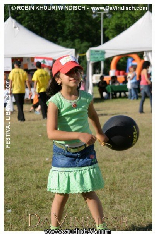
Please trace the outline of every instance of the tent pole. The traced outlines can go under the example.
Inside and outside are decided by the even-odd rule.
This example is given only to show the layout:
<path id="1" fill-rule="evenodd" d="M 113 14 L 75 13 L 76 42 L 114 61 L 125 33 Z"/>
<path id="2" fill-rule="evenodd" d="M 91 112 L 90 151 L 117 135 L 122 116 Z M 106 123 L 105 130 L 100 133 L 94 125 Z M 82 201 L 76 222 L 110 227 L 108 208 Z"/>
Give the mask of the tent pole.
<path id="1" fill-rule="evenodd" d="M 92 73 L 93 68 L 93 64 L 90 60 L 89 67 L 89 86 L 88 93 L 93 94 L 93 86 L 92 79 L 92 75 L 93 71 Z"/>
<path id="2" fill-rule="evenodd" d="M 101 16 L 101 46 L 103 43 L 103 22 L 104 12 L 100 12 Z M 103 60 L 102 62 L 101 60 L 101 76 L 103 74 L 104 64 Z"/>

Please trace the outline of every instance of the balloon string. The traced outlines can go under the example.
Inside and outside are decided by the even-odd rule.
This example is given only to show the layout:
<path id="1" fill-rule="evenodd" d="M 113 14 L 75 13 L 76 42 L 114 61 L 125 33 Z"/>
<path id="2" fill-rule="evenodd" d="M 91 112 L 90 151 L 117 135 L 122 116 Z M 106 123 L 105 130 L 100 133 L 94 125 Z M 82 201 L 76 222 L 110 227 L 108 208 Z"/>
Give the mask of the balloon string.
<path id="1" fill-rule="evenodd" d="M 104 142 L 102 142 L 98 139 L 97 139 L 101 145 L 102 146 L 107 146 L 111 148 L 112 148 L 112 145 L 108 143 Z"/>

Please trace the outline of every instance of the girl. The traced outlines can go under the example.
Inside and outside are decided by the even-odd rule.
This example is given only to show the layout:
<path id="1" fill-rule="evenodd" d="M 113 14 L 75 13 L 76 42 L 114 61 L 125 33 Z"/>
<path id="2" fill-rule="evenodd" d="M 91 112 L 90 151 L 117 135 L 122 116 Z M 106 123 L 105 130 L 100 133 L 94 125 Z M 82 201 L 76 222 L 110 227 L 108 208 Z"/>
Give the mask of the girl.
<path id="1" fill-rule="evenodd" d="M 140 84 L 141 94 L 141 98 L 139 110 L 140 113 L 144 113 L 143 110 L 143 106 L 145 99 L 145 98 L 147 95 L 150 99 L 151 113 L 152 111 L 152 98 L 151 85 L 151 81 L 149 79 L 148 68 L 149 70 L 150 62 L 148 61 L 144 61 L 143 66 L 142 64 L 141 79 Z"/>
<path id="2" fill-rule="evenodd" d="M 98 197 L 94 191 L 95 190 L 103 188 L 103 179 L 98 165 L 94 148 L 94 144 L 97 138 L 102 143 L 107 142 L 108 138 L 103 134 L 98 117 L 93 105 L 93 96 L 79 89 L 81 78 L 81 73 L 83 69 L 78 63 L 76 59 L 72 56 L 66 55 L 56 60 L 52 68 L 53 78 L 50 84 L 49 91 L 53 96 L 48 100 L 47 132 L 48 138 L 54 141 L 53 148 L 52 168 L 50 171 L 48 179 L 48 191 L 54 192 L 55 195 L 51 210 L 51 229 L 59 229 L 59 223 L 55 217 L 57 217 L 59 221 L 61 220 L 63 211 L 66 203 L 69 197 L 69 193 L 81 193 L 86 202 L 95 221 L 98 229 L 105 229 L 105 223 L 103 223 L 103 211 L 101 203 Z M 89 129 L 88 116 L 96 132 L 96 136 L 93 135 Z"/>

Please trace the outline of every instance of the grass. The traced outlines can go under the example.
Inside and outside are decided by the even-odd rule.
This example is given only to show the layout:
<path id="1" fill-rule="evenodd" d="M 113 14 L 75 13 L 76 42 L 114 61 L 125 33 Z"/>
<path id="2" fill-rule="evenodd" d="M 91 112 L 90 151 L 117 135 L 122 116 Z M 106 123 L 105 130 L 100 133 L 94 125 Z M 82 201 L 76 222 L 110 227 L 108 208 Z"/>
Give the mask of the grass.
<path id="1" fill-rule="evenodd" d="M 123 114 L 132 117 L 137 123 L 139 127 L 140 133 L 139 139 L 135 146 L 125 151 L 118 152 L 105 147 L 101 147 L 98 143 L 95 143 L 96 150 L 100 168 L 102 172 L 105 183 L 104 189 L 97 191 L 104 208 L 104 215 L 108 226 L 111 230 L 144 231 L 152 229 L 152 170 L 152 116 L 150 112 L 149 100 L 147 98 L 144 104 L 144 108 L 145 114 L 139 114 L 138 111 L 140 99 L 132 101 L 125 98 L 120 98 L 104 101 L 100 101 L 96 86 L 94 89 L 94 105 L 100 119 L 102 126 L 112 115 Z M 24 107 L 26 122 L 20 124 L 17 120 L 17 110 L 15 105 L 15 112 L 11 114 L 10 127 L 10 148 L 5 149 L 5 163 L 4 174 L 5 184 L 5 199 L 4 203 L 5 219 L 5 231 L 40 231 L 49 228 L 50 218 L 50 208 L 54 194 L 46 191 L 47 179 L 51 165 L 52 151 L 52 142 L 47 139 L 46 128 L 46 120 L 42 119 L 41 115 L 37 115 L 29 112 L 30 104 L 25 104 Z M 84 201 L 79 194 L 71 194 L 64 213 L 64 222 L 61 227 L 64 229 L 72 228 L 94 227 L 94 222 Z M 4 115 L 5 125 L 8 125 L 8 121 Z"/>

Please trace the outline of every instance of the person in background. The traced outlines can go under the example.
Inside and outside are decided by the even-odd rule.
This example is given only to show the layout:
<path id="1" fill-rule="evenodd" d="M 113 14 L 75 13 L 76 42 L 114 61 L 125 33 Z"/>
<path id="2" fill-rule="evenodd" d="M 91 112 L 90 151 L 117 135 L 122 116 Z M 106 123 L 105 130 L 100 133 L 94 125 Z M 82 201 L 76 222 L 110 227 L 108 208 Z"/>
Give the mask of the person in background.
<path id="1" fill-rule="evenodd" d="M 120 85 L 120 84 L 117 79 L 117 76 L 111 76 L 111 79 L 110 84 L 113 85 Z M 116 92 L 112 92 L 112 94 L 111 92 L 112 98 L 116 98 L 117 96 Z"/>
<path id="2" fill-rule="evenodd" d="M 107 83 L 108 82 L 104 81 L 104 77 L 102 74 L 100 77 L 100 81 L 98 83 L 98 89 L 101 99 L 104 99 L 103 92 L 106 92 L 107 94 L 106 85 L 107 87 Z"/>
<path id="3" fill-rule="evenodd" d="M 124 76 L 124 80 L 121 84 L 120 82 L 120 85 L 127 85 L 127 76 Z M 124 97 L 128 97 L 127 96 L 126 92 L 123 92 L 124 93 Z M 121 97 L 122 91 L 121 93 L 120 91 L 119 97 Z"/>
<path id="4" fill-rule="evenodd" d="M 139 113 L 144 113 L 143 108 L 143 107 L 145 100 L 145 99 L 147 95 L 150 99 L 151 113 L 152 111 L 152 95 L 151 86 L 151 82 L 149 78 L 148 70 L 150 65 L 150 62 L 148 61 L 144 61 L 143 66 L 142 64 L 141 78 L 140 85 L 141 95 L 141 99 L 139 109 Z"/>
<path id="5" fill-rule="evenodd" d="M 129 70 L 129 71 L 127 75 L 127 81 L 128 95 L 128 99 L 132 99 L 132 93 L 131 84 L 131 80 L 130 80 L 132 76 L 132 69 L 130 65 Z"/>
<path id="6" fill-rule="evenodd" d="M 149 72 L 148 70 L 149 75 L 148 73 L 148 77 L 151 83 L 150 87 L 151 89 L 151 94 L 152 92 L 152 70 Z"/>
<path id="7" fill-rule="evenodd" d="M 131 97 L 132 100 L 136 99 L 137 101 L 138 97 L 138 86 L 137 75 L 135 71 L 136 70 L 134 66 L 131 66 L 131 72 L 132 74 L 130 78 L 131 89 L 132 95 L 132 99 Z"/>
<path id="8" fill-rule="evenodd" d="M 120 85 L 119 81 L 117 80 L 117 76 L 112 76 L 111 79 L 111 85 Z"/>
<path id="9" fill-rule="evenodd" d="M 29 111 L 29 112 L 33 112 L 32 111 L 36 113 L 34 114 L 40 114 L 41 112 L 41 106 L 39 104 L 39 100 L 38 102 L 32 105 Z"/>
<path id="10" fill-rule="evenodd" d="M 48 86 L 50 80 L 50 76 L 48 72 L 41 68 L 41 62 L 37 61 L 36 63 L 36 67 L 37 69 L 34 74 L 32 79 L 34 82 L 34 90 L 35 94 L 38 94 L 39 101 L 40 107 L 41 105 L 41 110 L 43 119 L 46 119 L 47 117 L 47 107 L 46 103 L 47 99 L 46 90 Z"/>
<path id="11" fill-rule="evenodd" d="M 9 83 L 10 89 L 10 96 L 13 93 L 16 103 L 18 110 L 18 121 L 22 121 L 21 122 L 25 121 L 24 113 L 23 109 L 24 101 L 25 92 L 26 84 L 29 90 L 29 95 L 32 95 L 31 90 L 30 84 L 29 83 L 27 74 L 24 70 L 20 68 L 20 63 L 19 61 L 15 61 L 14 66 L 14 70 L 13 68 L 9 75 L 10 85 Z"/>
<path id="12" fill-rule="evenodd" d="M 33 104 L 30 109 L 29 112 L 30 112 L 34 111 L 36 115 L 37 114 L 40 114 L 41 112 L 41 106 L 39 105 L 39 101 L 38 96 L 39 95 L 35 94 L 33 100 Z"/>

